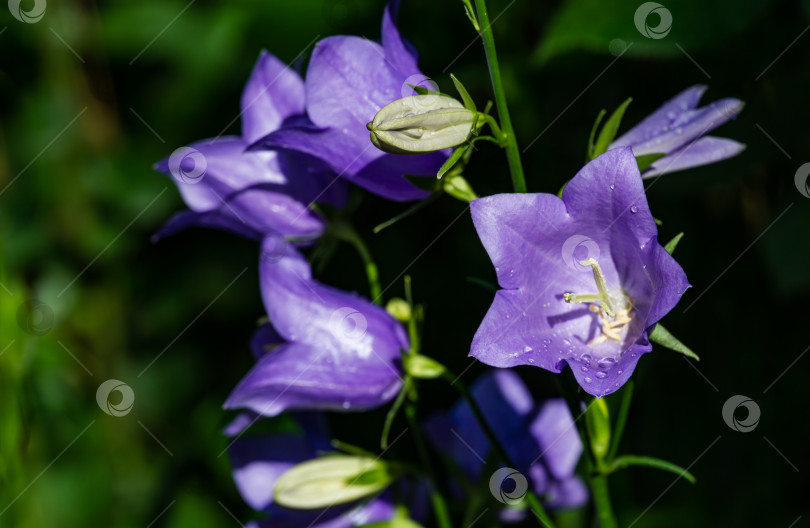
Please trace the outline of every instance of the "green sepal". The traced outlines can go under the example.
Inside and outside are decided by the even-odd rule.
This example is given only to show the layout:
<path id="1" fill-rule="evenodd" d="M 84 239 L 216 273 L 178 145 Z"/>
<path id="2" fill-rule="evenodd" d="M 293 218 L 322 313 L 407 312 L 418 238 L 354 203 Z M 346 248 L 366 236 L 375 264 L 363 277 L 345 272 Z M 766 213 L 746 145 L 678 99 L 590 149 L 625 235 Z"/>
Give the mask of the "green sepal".
<path id="1" fill-rule="evenodd" d="M 657 226 L 662 226 L 663 224 L 663 222 L 661 220 L 654 217 L 652 218 Z"/>
<path id="2" fill-rule="evenodd" d="M 449 74 L 454 84 L 456 89 L 461 97 L 465 108 L 473 112 L 477 112 L 474 102 L 466 89 L 460 81 L 452 74 Z"/>
<path id="3" fill-rule="evenodd" d="M 409 83 L 405 83 L 412 88 L 414 92 L 418 95 L 437 95 L 439 96 L 453 98 L 453 96 L 428 88 L 422 86 L 414 85 Z"/>
<path id="4" fill-rule="evenodd" d="M 623 116 L 627 108 L 632 101 L 632 98 L 627 98 L 614 112 L 605 123 L 600 132 L 595 144 L 591 159 L 596 157 L 607 151 L 610 144 L 615 138 Z"/>
<path id="5" fill-rule="evenodd" d="M 649 340 L 667 348 L 699 361 L 699 357 L 694 352 L 681 342 L 659 323 L 658 323 L 649 335 Z"/>
<path id="6" fill-rule="evenodd" d="M 407 373 L 415 378 L 424 379 L 434 379 L 440 377 L 445 373 L 446 369 L 442 364 L 431 358 L 423 355 L 415 354 L 408 354 L 403 357 L 403 365 Z"/>
<path id="7" fill-rule="evenodd" d="M 587 152 L 588 160 L 592 160 L 594 158 L 595 142 L 596 132 L 600 124 L 606 113 L 606 110 L 602 109 L 599 113 L 593 125 L 589 136 L 588 145 L 588 150 Z"/>
<path id="8" fill-rule="evenodd" d="M 673 254 L 673 253 L 679 242 L 685 233 L 681 232 L 671 239 L 664 247 L 669 254 Z"/>
<path id="9" fill-rule="evenodd" d="M 639 170 L 641 172 L 650 167 L 654 162 L 663 157 L 667 155 L 663 153 L 653 153 L 639 156 L 636 156 L 636 159 Z"/>
<path id="10" fill-rule="evenodd" d="M 683 477 L 692 484 L 696 484 L 696 478 L 685 469 L 675 464 L 657 458 L 644 456 L 626 455 L 622 455 L 613 460 L 608 469 L 607 473 L 611 473 L 620 469 L 635 466 L 651 467 L 673 473 Z"/>
<path id="11" fill-rule="evenodd" d="M 477 195 L 464 177 L 460 174 L 451 174 L 451 175 L 443 179 L 443 190 L 449 195 L 461 201 L 468 203 L 478 198 Z"/>
<path id="12" fill-rule="evenodd" d="M 451 155 L 440 168 L 437 173 L 437 178 L 440 179 L 460 160 L 465 153 L 470 147 L 469 143 L 456 147 Z"/>

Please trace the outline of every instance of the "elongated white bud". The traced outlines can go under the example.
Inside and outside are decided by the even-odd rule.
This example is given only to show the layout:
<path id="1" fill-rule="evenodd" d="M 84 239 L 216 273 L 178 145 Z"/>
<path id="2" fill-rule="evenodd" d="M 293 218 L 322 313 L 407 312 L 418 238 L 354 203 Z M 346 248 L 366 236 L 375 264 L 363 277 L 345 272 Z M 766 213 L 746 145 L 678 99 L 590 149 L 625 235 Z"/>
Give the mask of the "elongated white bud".
<path id="1" fill-rule="evenodd" d="M 419 154 L 440 150 L 458 145 L 467 141 L 475 125 L 477 114 L 467 109 L 458 101 L 449 97 L 430 94 L 411 96 L 399 99 L 383 107 L 367 125 L 372 143 L 381 150 L 388 153 L 404 155 Z"/>

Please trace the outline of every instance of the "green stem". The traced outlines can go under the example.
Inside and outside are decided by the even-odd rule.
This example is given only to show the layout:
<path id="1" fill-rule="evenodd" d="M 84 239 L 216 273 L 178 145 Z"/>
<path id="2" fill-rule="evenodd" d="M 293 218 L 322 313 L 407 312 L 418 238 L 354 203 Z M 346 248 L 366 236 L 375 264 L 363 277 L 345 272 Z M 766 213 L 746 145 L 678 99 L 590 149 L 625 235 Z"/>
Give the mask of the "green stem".
<path id="1" fill-rule="evenodd" d="M 602 475 L 595 475 L 590 478 L 591 488 L 593 495 L 598 517 L 601 528 L 616 528 L 618 525 L 613 513 L 609 495 L 607 477 Z"/>
<path id="2" fill-rule="evenodd" d="M 608 463 L 611 463 L 616 457 L 628 416 L 634 388 L 633 380 L 628 380 L 622 391 L 622 398 L 619 410 L 612 434 L 612 441 L 610 449 L 607 456 Z"/>
<path id="3" fill-rule="evenodd" d="M 478 422 L 496 453 L 509 467 L 515 468 L 516 464 L 508 454 L 484 416 L 480 408 L 465 384 L 447 370 L 443 376 L 460 394 L 468 404 Z M 531 488 L 527 494 L 526 499 L 531 509 L 546 528 L 554 528 L 554 524 L 551 519 L 545 511 L 540 500 Z"/>
<path id="4" fill-rule="evenodd" d="M 405 413 L 407 417 L 417 449 L 423 465 L 428 473 L 428 481 L 430 490 L 430 494 L 437 523 L 440 528 L 452 528 L 452 523 L 445 499 L 436 486 L 435 472 L 433 470 L 423 438 L 420 424 L 416 416 L 416 409 L 413 402 L 409 402 L 406 406 Z"/>
<path id="5" fill-rule="evenodd" d="M 332 227 L 335 236 L 340 239 L 351 244 L 355 247 L 364 263 L 369 284 L 370 290 L 370 296 L 374 303 L 380 305 L 382 304 L 382 296 L 378 269 L 371 255 L 362 239 L 352 226 L 344 222 L 336 222 Z"/>
<path id="6" fill-rule="evenodd" d="M 495 46 L 494 38 L 488 14 L 485 0 L 475 0 L 476 9 L 481 30 L 480 33 L 483 39 L 491 77 L 497 109 L 503 132 L 508 138 L 506 149 L 513 185 L 515 192 L 523 193 L 527 191 L 518 145 L 509 114 L 505 92 L 502 81 L 500 69 Z"/>

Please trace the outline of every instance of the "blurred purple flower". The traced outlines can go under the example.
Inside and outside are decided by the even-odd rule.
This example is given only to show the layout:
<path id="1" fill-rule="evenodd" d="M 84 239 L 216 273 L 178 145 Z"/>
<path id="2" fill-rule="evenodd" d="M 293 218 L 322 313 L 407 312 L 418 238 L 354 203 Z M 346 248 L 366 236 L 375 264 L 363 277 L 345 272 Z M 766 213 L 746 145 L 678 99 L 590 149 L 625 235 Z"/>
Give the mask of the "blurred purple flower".
<path id="1" fill-rule="evenodd" d="M 552 398 L 537 405 L 517 373 L 506 370 L 491 370 L 479 378 L 471 387 L 471 392 L 502 445 L 518 467 L 514 468 L 530 479 L 534 491 L 551 508 L 574 508 L 585 503 L 588 495 L 585 486 L 574 473 L 582 451 L 582 445 L 572 418 L 564 400 Z M 438 449 L 451 458 L 474 483 L 491 476 L 482 474 L 485 466 L 481 459 L 488 460 L 494 453 L 483 431 L 478 424 L 468 404 L 462 399 L 447 413 L 431 416 L 425 427 L 428 438 Z"/>
<path id="2" fill-rule="evenodd" d="M 260 263 L 260 279 L 264 304 L 273 328 L 260 327 L 253 344 L 257 362 L 224 403 L 226 408 L 247 408 L 266 416 L 274 416 L 286 410 L 364 410 L 382 405 L 394 397 L 401 387 L 401 350 L 409 350 L 408 338 L 402 326 L 380 307 L 356 295 L 331 288 L 313 280 L 310 265 L 293 246 L 278 237 L 268 237 L 263 242 Z"/>
<path id="3" fill-rule="evenodd" d="M 414 93 L 410 85 L 424 85 L 430 80 L 418 71 L 415 50 L 401 38 L 395 24 L 399 0 L 390 2 L 384 13 L 381 44 L 354 36 L 333 36 L 322 40 L 315 46 L 306 75 L 306 107 L 308 119 L 289 124 L 258 141 L 254 148 L 304 152 L 320 158 L 342 177 L 376 194 L 395 201 L 405 201 L 425 198 L 429 193 L 415 187 L 405 179 L 405 175 L 434 176 L 448 156 L 445 151 L 413 156 L 400 156 L 383 153 L 372 145 L 366 126 L 381 108 L 391 102 Z"/>
<path id="4" fill-rule="evenodd" d="M 589 393 L 598 397 L 614 391 L 628 380 L 641 355 L 652 350 L 647 331 L 675 306 L 689 285 L 681 267 L 657 241 L 657 228 L 648 206 L 637 164 L 630 147 L 610 150 L 587 164 L 566 186 L 562 199 L 550 194 L 501 194 L 472 201 L 471 208 L 474 225 L 493 263 L 501 287 L 474 338 L 470 355 L 494 367 L 534 365 L 559 374 L 567 363 L 581 386 Z M 600 288 L 596 273 L 598 267 L 604 279 Z"/>
<path id="5" fill-rule="evenodd" d="M 176 215 L 162 229 L 157 236 L 163 237 L 190 226 L 203 226 L 224 229 L 257 239 L 270 232 L 297 238 L 317 237 L 324 228 L 323 220 L 307 207 L 314 201 L 339 205 L 344 199 L 345 189 L 342 183 L 335 185 L 335 175 L 318 159 L 297 152 L 246 152 L 248 145 L 304 112 L 304 85 L 299 75 L 268 52 L 262 52 L 242 94 L 241 102 L 242 136 L 226 136 L 203 140 L 178 149 L 172 155 L 157 163 L 155 169 L 172 177 L 189 209 Z"/>
<path id="6" fill-rule="evenodd" d="M 730 98 L 721 99 L 701 108 L 696 107 L 707 86 L 696 85 L 681 92 L 611 144 L 610 149 L 626 146 L 632 147 L 635 156 L 654 154 L 666 154 L 642 172 L 645 178 L 717 162 L 734 156 L 744 150 L 745 145 L 729 139 L 705 136 L 705 134 L 737 116 L 743 109 L 744 103 L 738 99 Z"/>
<path id="7" fill-rule="evenodd" d="M 236 485 L 245 502 L 255 510 L 263 513 L 264 518 L 246 525 L 252 528 L 272 527 L 277 528 L 299 528 L 305 526 L 313 528 L 346 528 L 390 519 L 395 513 L 394 507 L 384 494 L 368 501 L 347 505 L 339 505 L 325 509 L 306 511 L 293 510 L 274 504 L 273 498 L 275 483 L 282 474 L 297 464 L 321 456 L 325 452 L 332 451 L 325 421 L 321 415 L 316 413 L 295 415 L 294 420 L 301 429 L 259 436 L 246 436 L 237 438 L 228 449 Z M 231 434 L 242 428 L 240 423 L 233 427 L 229 427 L 226 433 Z M 241 414 L 236 420 L 242 422 L 246 420 Z"/>

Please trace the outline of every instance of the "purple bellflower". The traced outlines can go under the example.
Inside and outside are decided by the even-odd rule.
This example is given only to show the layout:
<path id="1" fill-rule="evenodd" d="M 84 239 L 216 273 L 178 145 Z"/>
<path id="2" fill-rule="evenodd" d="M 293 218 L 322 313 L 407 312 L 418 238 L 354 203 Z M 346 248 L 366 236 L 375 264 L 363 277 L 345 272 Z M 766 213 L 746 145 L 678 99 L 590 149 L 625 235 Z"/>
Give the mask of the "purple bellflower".
<path id="1" fill-rule="evenodd" d="M 329 442 L 329 436 L 323 416 L 317 413 L 303 413 L 295 416 L 299 431 L 287 431 L 261 436 L 242 436 L 233 441 L 228 450 L 233 470 L 234 481 L 245 502 L 255 510 L 263 514 L 264 519 L 248 523 L 247 528 L 298 528 L 304 526 L 315 528 L 348 528 L 369 523 L 388 520 L 394 516 L 395 508 L 384 494 L 368 501 L 317 510 L 296 510 L 285 508 L 274 503 L 274 486 L 280 476 L 295 465 L 333 450 Z M 241 414 L 236 420 L 237 424 L 228 427 L 225 434 L 236 434 L 242 429 L 241 423 L 247 419 Z"/>
<path id="2" fill-rule="evenodd" d="M 492 370 L 480 377 L 471 387 L 472 394 L 499 440 L 518 467 L 514 468 L 530 480 L 534 490 L 547 506 L 554 508 L 571 508 L 580 506 L 587 501 L 588 494 L 584 484 L 574 473 L 583 448 L 578 433 L 566 404 L 563 399 L 553 399 L 537 404 L 518 375 L 509 370 Z M 426 424 L 426 432 L 429 439 L 437 448 L 451 458 L 474 483 L 491 476 L 482 474 L 486 466 L 481 460 L 495 455 L 484 433 L 478 424 L 468 404 L 461 399 L 449 412 L 432 416 Z"/>
<path id="3" fill-rule="evenodd" d="M 381 44 L 354 36 L 333 36 L 320 41 L 315 46 L 306 75 L 306 109 L 308 118 L 275 131 L 258 142 L 253 148 L 297 151 L 313 155 L 328 163 L 334 172 L 371 192 L 395 201 L 409 201 L 426 197 L 429 193 L 413 186 L 404 175 L 434 176 L 449 154 L 444 151 L 412 156 L 401 156 L 383 153 L 371 143 L 366 125 L 373 120 L 379 110 L 393 101 L 414 94 L 411 85 L 418 85 L 429 79 L 418 71 L 415 50 L 399 36 L 395 22 L 399 2 L 395 0 L 388 5 L 384 13 Z"/>
<path id="4" fill-rule="evenodd" d="M 401 350 L 409 350 L 408 338 L 402 326 L 382 308 L 358 296 L 326 286 L 313 280 L 310 265 L 293 246 L 278 237 L 268 237 L 263 242 L 259 273 L 264 304 L 273 328 L 261 327 L 253 342 L 258 361 L 225 402 L 225 408 L 247 408 L 261 415 L 274 416 L 286 410 L 364 410 L 376 407 L 390 401 L 401 388 Z"/>
<path id="5" fill-rule="evenodd" d="M 501 288 L 472 341 L 471 355 L 496 368 L 531 364 L 559 374 L 567 363 L 584 391 L 599 397 L 619 389 L 629 379 L 641 355 L 652 350 L 647 331 L 675 306 L 689 285 L 681 267 L 657 240 L 657 228 L 647 202 L 639 170 L 631 148 L 611 149 L 584 166 L 564 189 L 562 199 L 550 194 L 501 194 L 475 200 L 470 205 L 476 230 L 494 265 Z"/>
<path id="6" fill-rule="evenodd" d="M 190 210 L 176 214 L 158 234 L 159 238 L 190 226 L 201 226 L 225 229 L 258 240 L 270 232 L 297 238 L 311 238 L 320 235 L 324 227 L 324 221 L 307 207 L 314 201 L 339 205 L 344 199 L 345 189 L 344 185 L 333 185 L 335 176 L 323 162 L 302 153 L 290 152 L 246 152 L 248 145 L 304 112 L 304 84 L 299 75 L 268 52 L 262 52 L 242 94 L 241 101 L 242 135 L 206 139 L 176 150 L 172 155 L 156 164 L 155 169 L 172 177 Z"/>
<path id="7" fill-rule="evenodd" d="M 681 92 L 620 137 L 611 143 L 610 149 L 626 146 L 632 147 L 635 156 L 654 154 L 664 154 L 641 173 L 646 178 L 717 162 L 737 155 L 746 147 L 741 143 L 725 138 L 705 136 L 706 133 L 734 118 L 742 111 L 744 103 L 738 99 L 730 98 L 721 99 L 701 108 L 697 108 L 698 102 L 708 87 L 701 85 L 696 85 Z"/>

